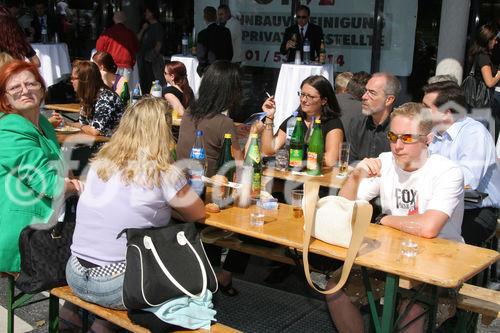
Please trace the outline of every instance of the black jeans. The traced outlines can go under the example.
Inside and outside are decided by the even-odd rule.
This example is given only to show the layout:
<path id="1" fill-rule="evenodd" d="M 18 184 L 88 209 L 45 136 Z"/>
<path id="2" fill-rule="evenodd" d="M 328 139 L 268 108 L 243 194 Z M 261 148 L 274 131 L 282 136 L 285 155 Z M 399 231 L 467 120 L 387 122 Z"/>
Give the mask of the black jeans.
<path id="1" fill-rule="evenodd" d="M 497 223 L 498 213 L 498 208 L 485 207 L 484 208 L 468 209 L 464 210 L 464 214 L 462 226 L 462 236 L 467 244 L 478 246 L 484 246 L 484 241 L 490 237 L 495 232 Z"/>

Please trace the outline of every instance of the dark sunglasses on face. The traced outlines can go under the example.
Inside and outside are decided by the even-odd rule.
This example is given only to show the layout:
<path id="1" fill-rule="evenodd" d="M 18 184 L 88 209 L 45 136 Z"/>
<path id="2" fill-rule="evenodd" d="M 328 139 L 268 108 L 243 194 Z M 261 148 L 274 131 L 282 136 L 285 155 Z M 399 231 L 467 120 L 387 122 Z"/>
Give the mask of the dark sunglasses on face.
<path id="1" fill-rule="evenodd" d="M 399 138 L 404 144 L 410 144 L 418 142 L 418 141 L 420 137 L 424 137 L 426 135 L 416 134 L 395 134 L 394 132 L 390 131 L 386 134 L 388 139 L 391 143 L 396 143 Z"/>

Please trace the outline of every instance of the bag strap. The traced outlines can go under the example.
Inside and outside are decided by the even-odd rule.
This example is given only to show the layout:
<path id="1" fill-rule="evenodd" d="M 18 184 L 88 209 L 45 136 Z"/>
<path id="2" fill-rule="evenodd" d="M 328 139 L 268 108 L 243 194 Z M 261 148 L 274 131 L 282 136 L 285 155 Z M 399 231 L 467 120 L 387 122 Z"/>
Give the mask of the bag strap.
<path id="1" fill-rule="evenodd" d="M 361 246 L 373 212 L 373 207 L 369 204 L 356 204 L 356 208 L 354 212 L 355 216 L 355 221 L 353 228 L 352 238 L 348 249 L 346 258 L 344 262 L 340 279 L 336 286 L 328 290 L 321 290 L 316 287 L 312 281 L 310 271 L 308 257 L 309 248 L 311 235 L 316 213 L 316 206 L 318 199 L 319 185 L 308 182 L 304 184 L 305 206 L 304 216 L 305 218 L 305 232 L 303 240 L 303 265 L 306 278 L 310 286 L 317 291 L 326 295 L 338 292 L 346 283 L 358 252 Z"/>
<path id="2" fill-rule="evenodd" d="M 148 236 L 144 236 L 143 240 L 145 248 L 152 251 L 154 257 L 157 263 L 163 272 L 172 283 L 182 292 L 186 295 L 190 297 L 195 299 L 202 298 L 205 294 L 207 290 L 207 276 L 206 272 L 205 267 L 200 257 L 196 251 L 185 236 L 184 232 L 181 231 L 177 233 L 176 239 L 180 246 L 188 245 L 191 250 L 194 254 L 199 264 L 201 270 L 202 276 L 202 288 L 201 292 L 197 295 L 191 293 L 180 284 L 175 278 L 168 270 L 164 264 L 157 251 L 153 243 L 152 239 Z"/>

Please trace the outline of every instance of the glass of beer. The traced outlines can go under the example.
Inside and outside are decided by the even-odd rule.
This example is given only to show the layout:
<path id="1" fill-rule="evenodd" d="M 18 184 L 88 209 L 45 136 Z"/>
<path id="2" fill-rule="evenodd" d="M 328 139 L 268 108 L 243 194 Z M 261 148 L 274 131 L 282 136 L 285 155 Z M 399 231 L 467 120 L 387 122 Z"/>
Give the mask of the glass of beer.
<path id="1" fill-rule="evenodd" d="M 338 166 L 339 170 L 338 175 L 339 177 L 343 177 L 347 176 L 348 170 L 349 161 L 350 143 L 348 142 L 344 142 L 340 144 L 339 151 L 339 157 Z"/>
<path id="2" fill-rule="evenodd" d="M 293 214 L 294 218 L 302 218 L 303 216 L 302 203 L 304 195 L 304 194 L 303 190 L 292 190 L 291 195 L 292 193 L 292 200 Z"/>

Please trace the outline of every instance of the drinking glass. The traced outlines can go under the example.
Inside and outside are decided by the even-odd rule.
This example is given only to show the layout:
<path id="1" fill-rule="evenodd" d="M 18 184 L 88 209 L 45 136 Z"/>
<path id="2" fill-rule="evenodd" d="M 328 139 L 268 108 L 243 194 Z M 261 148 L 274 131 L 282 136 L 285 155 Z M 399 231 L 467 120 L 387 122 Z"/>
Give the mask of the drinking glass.
<path id="1" fill-rule="evenodd" d="M 304 194 L 303 190 L 292 190 L 291 195 L 292 193 L 292 200 L 293 214 L 294 218 L 302 218 L 303 216 L 302 203 L 304 195 Z"/>
<path id="2" fill-rule="evenodd" d="M 340 144 L 339 151 L 339 157 L 338 166 L 339 170 L 338 175 L 339 177 L 343 177 L 347 176 L 348 170 L 349 161 L 350 143 L 348 142 L 344 142 Z"/>
<path id="3" fill-rule="evenodd" d="M 413 220 L 408 222 L 402 222 L 401 225 L 400 230 L 405 233 L 402 238 L 401 245 L 401 254 L 408 258 L 414 258 L 418 253 L 418 243 L 417 239 L 421 234 L 421 225 Z"/>

